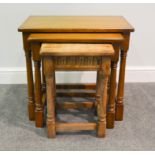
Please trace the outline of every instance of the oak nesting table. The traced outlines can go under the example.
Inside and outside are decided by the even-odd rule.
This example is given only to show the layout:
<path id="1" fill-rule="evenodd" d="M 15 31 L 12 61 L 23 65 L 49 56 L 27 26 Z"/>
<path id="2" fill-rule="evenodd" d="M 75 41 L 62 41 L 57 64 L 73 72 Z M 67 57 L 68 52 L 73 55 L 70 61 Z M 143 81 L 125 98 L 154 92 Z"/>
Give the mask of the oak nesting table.
<path id="1" fill-rule="evenodd" d="M 44 94 L 46 85 L 45 84 L 45 78 L 43 72 L 44 67 L 41 60 L 39 52 L 40 52 L 41 43 L 105 43 L 109 43 L 113 45 L 115 51 L 115 55 L 112 59 L 111 66 L 111 70 L 109 84 L 108 102 L 107 121 L 107 128 L 114 128 L 114 120 L 120 121 L 123 120 L 123 112 L 124 106 L 123 102 L 124 94 L 125 70 L 127 53 L 129 48 L 130 34 L 135 29 L 121 16 L 31 16 L 19 27 L 18 31 L 22 32 L 23 38 L 23 45 L 25 53 L 26 59 L 27 74 L 28 94 L 28 104 L 29 120 L 35 120 L 36 124 L 36 127 L 42 127 L 43 123 L 45 95 Z M 95 89 L 95 84 L 82 85 L 82 84 L 77 85 L 71 84 L 60 84 L 55 87 L 58 89 L 78 88 L 87 89 Z M 119 58 L 120 56 L 120 60 L 119 79 L 117 87 L 116 85 L 116 69 Z M 57 93 L 58 96 L 66 96 L 68 95 L 73 96 L 77 94 L 67 94 Z M 85 94 L 79 93 L 79 96 L 92 96 L 95 94 Z M 33 78 L 32 63 L 32 59 L 34 63 L 34 76 Z M 40 69 L 40 68 L 42 68 L 42 75 Z M 33 79 L 36 83 L 34 85 Z"/>
<path id="2" fill-rule="evenodd" d="M 85 44 L 77 43 L 42 43 L 40 51 L 40 55 L 42 59 L 44 66 L 44 73 L 46 81 L 46 85 L 47 107 L 47 115 L 46 120 L 47 134 L 49 138 L 55 138 L 57 132 L 66 131 L 68 132 L 73 131 L 95 130 L 97 137 L 101 138 L 105 137 L 106 129 L 106 117 L 107 109 L 106 111 L 107 103 L 107 87 L 110 71 L 111 59 L 115 52 L 113 46 L 110 44 L 101 44 L 83 43 Z M 90 119 L 89 122 L 78 121 L 70 122 L 60 121 L 57 116 L 58 113 L 57 108 L 58 100 L 56 99 L 55 84 L 56 86 L 55 75 L 55 71 L 67 71 L 97 71 L 98 75 L 96 83 L 96 95 L 95 102 L 89 102 L 97 105 L 92 108 L 97 110 L 97 120 Z M 83 102 L 76 103 L 72 102 L 73 106 Z M 66 103 L 62 103 L 61 105 L 66 105 Z M 67 114 L 70 111 L 66 111 Z M 57 111 L 57 113 L 54 112 Z"/>

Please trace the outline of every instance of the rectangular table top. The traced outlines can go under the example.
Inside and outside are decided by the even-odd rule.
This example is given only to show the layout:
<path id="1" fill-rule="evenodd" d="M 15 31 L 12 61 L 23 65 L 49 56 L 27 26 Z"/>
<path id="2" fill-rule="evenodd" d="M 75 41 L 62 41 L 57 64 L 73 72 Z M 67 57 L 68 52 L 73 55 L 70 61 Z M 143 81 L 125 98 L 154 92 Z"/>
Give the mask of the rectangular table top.
<path id="1" fill-rule="evenodd" d="M 68 44 L 50 43 L 43 43 L 41 46 L 40 54 L 46 56 L 109 56 L 107 57 L 115 55 L 114 54 L 114 50 L 112 45 L 110 44 L 91 44 L 87 43 L 83 44 Z"/>
<path id="2" fill-rule="evenodd" d="M 134 30 L 134 28 L 128 23 L 124 17 L 120 16 L 31 16 L 19 27 L 18 31 L 23 32 L 133 32 Z"/>

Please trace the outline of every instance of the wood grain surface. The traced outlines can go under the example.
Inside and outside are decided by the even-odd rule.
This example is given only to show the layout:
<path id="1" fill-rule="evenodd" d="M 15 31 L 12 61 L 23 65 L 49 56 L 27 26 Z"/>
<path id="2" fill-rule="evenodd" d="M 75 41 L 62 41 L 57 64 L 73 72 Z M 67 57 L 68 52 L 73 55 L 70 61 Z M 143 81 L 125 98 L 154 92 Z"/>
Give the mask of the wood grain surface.
<path id="1" fill-rule="evenodd" d="M 126 32 L 130 32 L 134 31 L 134 28 L 128 23 L 124 17 L 120 16 L 30 16 L 19 28 L 18 30 L 22 32 Z"/>

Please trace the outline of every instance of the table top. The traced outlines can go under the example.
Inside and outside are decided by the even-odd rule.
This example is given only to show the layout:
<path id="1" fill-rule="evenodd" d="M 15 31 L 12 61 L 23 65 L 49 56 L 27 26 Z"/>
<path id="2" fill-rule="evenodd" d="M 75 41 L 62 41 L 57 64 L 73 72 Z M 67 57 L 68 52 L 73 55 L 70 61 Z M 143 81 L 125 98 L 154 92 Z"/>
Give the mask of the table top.
<path id="1" fill-rule="evenodd" d="M 134 29 L 127 21 L 124 17 L 120 16 L 29 16 L 26 21 L 19 27 L 18 31 L 23 32 L 132 32 L 135 30 Z"/>
<path id="2" fill-rule="evenodd" d="M 87 44 L 89 43 L 81 44 L 68 44 L 50 43 L 43 43 L 41 47 L 40 54 L 46 56 L 113 56 L 114 54 L 114 50 L 112 45 L 110 44 Z"/>

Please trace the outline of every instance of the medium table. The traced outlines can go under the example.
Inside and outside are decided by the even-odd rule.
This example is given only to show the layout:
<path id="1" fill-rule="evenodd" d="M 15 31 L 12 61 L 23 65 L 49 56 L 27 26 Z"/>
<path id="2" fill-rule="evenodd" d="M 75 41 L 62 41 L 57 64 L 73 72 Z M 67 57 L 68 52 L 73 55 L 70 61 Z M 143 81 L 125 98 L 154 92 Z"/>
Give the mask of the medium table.
<path id="1" fill-rule="evenodd" d="M 44 76 L 40 71 L 41 61 L 39 53 L 41 43 L 46 42 L 72 42 L 103 43 L 112 43 L 114 47 L 116 53 L 112 61 L 111 66 L 109 102 L 109 111 L 107 114 L 108 123 L 107 128 L 114 128 L 114 118 L 119 121 L 123 119 L 123 112 L 124 106 L 123 102 L 124 96 L 124 86 L 125 74 L 126 58 L 129 46 L 130 37 L 130 33 L 134 31 L 134 28 L 121 16 L 31 16 L 19 27 L 18 31 L 23 33 L 23 43 L 26 59 L 27 74 L 28 90 L 28 102 L 29 120 L 36 120 L 36 127 L 43 127 L 43 99 L 42 94 L 45 89 L 45 80 Z M 116 88 L 116 72 L 117 64 L 119 57 L 120 52 L 120 62 L 119 79 L 116 94 L 115 91 L 110 91 Z M 33 82 L 32 57 L 34 62 L 35 76 L 35 85 Z M 81 86 L 76 87 L 83 87 L 85 88 L 92 87 L 92 85 L 86 86 L 79 85 Z M 57 87 L 63 88 L 66 87 L 65 85 Z M 116 106 L 114 104 L 116 98 Z M 75 85 L 72 86 L 75 87 Z"/>

